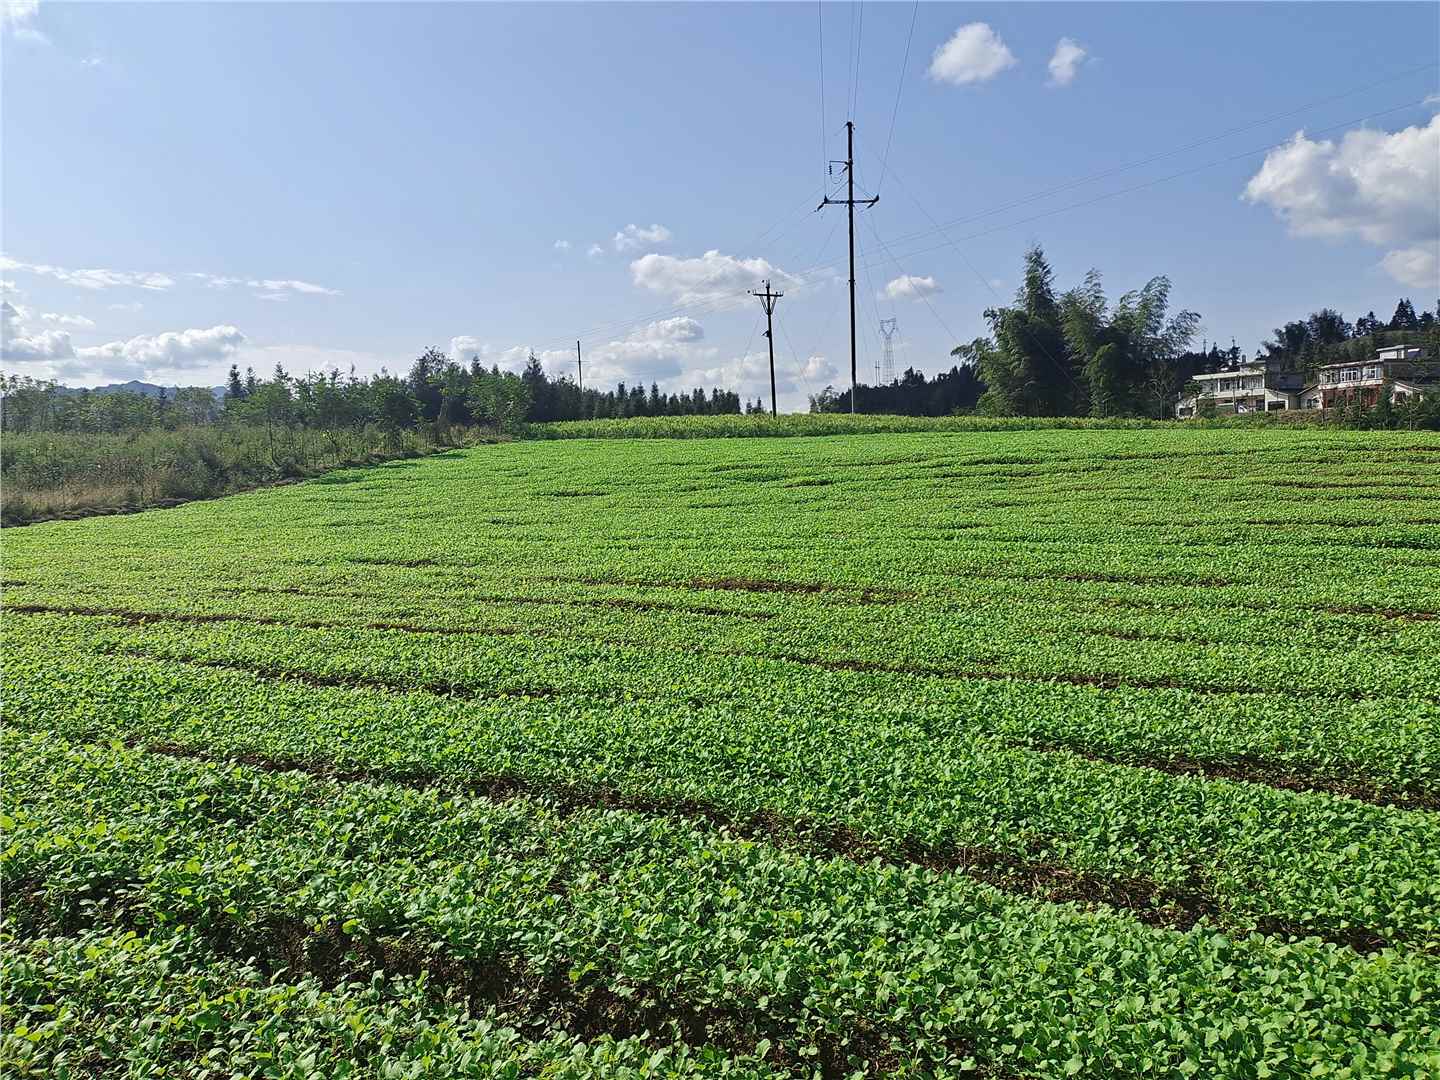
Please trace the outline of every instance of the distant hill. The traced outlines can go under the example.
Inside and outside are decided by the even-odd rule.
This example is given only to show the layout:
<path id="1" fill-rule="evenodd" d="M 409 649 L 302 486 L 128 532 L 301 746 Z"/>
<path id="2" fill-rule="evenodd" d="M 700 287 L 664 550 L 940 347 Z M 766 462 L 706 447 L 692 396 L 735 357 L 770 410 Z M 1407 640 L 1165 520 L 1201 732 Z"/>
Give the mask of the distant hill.
<path id="1" fill-rule="evenodd" d="M 136 380 L 95 387 L 60 387 L 62 393 L 75 394 L 87 391 L 99 394 L 131 393 L 149 397 L 159 397 L 162 392 L 168 397 L 172 397 L 182 387 L 176 386 L 165 387 Z M 203 388 L 208 389 L 215 397 L 220 398 L 224 396 L 226 388 L 222 386 Z"/>

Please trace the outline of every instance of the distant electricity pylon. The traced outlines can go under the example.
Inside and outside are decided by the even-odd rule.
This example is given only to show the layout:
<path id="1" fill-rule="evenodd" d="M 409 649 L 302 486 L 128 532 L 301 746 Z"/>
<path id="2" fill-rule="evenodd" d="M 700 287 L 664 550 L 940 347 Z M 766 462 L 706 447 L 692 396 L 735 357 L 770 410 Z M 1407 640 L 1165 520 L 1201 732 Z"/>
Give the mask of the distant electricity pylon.
<path id="1" fill-rule="evenodd" d="M 879 326 L 880 332 L 884 340 L 883 357 L 883 385 L 893 384 L 896 380 L 896 376 L 893 346 L 893 339 L 898 333 L 898 322 L 896 318 L 881 319 Z"/>

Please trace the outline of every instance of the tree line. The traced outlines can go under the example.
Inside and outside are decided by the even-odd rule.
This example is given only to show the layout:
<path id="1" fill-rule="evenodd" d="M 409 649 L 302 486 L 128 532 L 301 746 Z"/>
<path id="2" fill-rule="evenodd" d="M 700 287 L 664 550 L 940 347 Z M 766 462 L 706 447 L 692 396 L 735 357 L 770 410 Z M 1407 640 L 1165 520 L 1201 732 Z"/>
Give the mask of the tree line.
<path id="1" fill-rule="evenodd" d="M 1192 348 L 1201 317 L 1188 309 L 1170 314 L 1171 282 L 1163 275 L 1111 302 L 1105 294 L 1100 273 L 1092 269 L 1076 287 L 1060 292 L 1042 248 L 1036 246 L 1025 254 L 1023 282 L 1011 304 L 984 311 L 991 334 L 953 348 L 951 356 L 960 363 L 930 379 L 912 368 L 890 386 L 857 386 L 856 411 L 921 415 L 964 414 L 1023 417 L 1069 416 L 1163 418 L 1170 415 L 1177 395 L 1198 374 L 1219 371 L 1249 358 L 1236 346 Z M 1436 311 L 1417 312 L 1410 298 L 1403 298 L 1387 323 L 1371 312 L 1351 323 L 1329 307 L 1276 329 L 1256 353 L 1287 371 L 1310 372 L 1321 364 L 1367 358 L 1384 345 L 1422 344 L 1431 357 L 1440 351 L 1440 332 Z M 810 399 L 813 412 L 850 412 L 850 392 L 829 388 Z"/>
<path id="2" fill-rule="evenodd" d="M 195 386 L 151 395 L 122 390 L 102 393 L 72 390 L 50 381 L 0 374 L 0 426 L 12 433 L 114 434 L 229 423 L 257 426 L 276 432 L 310 429 L 329 431 L 372 428 L 391 435 L 427 427 L 439 435 L 452 428 L 482 427 L 498 431 L 515 431 L 522 423 L 627 417 L 737 414 L 762 408 L 723 388 L 662 394 L 657 384 L 583 390 L 570 378 L 551 379 L 533 355 L 520 375 L 483 365 L 477 356 L 462 364 L 432 346 L 421 352 L 405 375 L 378 374 L 370 377 L 342 376 L 338 370 L 294 376 L 278 365 L 268 379 L 232 364 L 222 396 Z"/>

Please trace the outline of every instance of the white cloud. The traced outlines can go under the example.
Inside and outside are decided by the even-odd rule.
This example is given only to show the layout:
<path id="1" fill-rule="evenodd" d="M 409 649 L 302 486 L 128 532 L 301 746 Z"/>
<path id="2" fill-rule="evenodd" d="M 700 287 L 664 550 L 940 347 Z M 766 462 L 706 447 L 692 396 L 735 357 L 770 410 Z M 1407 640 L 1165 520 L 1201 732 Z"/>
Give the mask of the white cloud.
<path id="1" fill-rule="evenodd" d="M 124 311 L 137 311 L 142 310 L 144 305 L 138 301 L 129 303 L 114 303 L 107 305 L 107 310 Z"/>
<path id="2" fill-rule="evenodd" d="M 986 81 L 1018 63 L 1014 55 L 989 25 L 980 21 L 961 26 L 950 39 L 936 49 L 929 70 L 930 77 L 937 81 L 960 85 Z"/>
<path id="3" fill-rule="evenodd" d="M 70 326 L 80 328 L 90 328 L 95 326 L 94 322 L 87 317 L 76 315 L 65 315 L 51 312 L 40 315 L 41 320 L 47 322 L 62 326 Z"/>
<path id="4" fill-rule="evenodd" d="M 564 239 L 559 239 L 554 242 L 553 246 L 556 251 L 567 251 L 570 249 L 571 245 L 569 241 Z"/>
<path id="5" fill-rule="evenodd" d="M 462 335 L 451 338 L 449 354 L 452 359 L 458 362 L 468 364 L 472 358 L 478 357 L 484 366 L 488 367 L 498 364 L 502 370 L 519 372 L 525 366 L 530 350 L 528 346 L 518 345 L 503 347 L 493 346 L 477 337 L 469 335 Z"/>
<path id="6" fill-rule="evenodd" d="M 223 276 L 200 272 L 189 274 L 190 277 L 203 281 L 211 288 L 225 289 L 241 286 L 259 290 L 266 295 L 261 298 L 270 299 L 278 299 L 288 292 L 309 295 L 339 296 L 341 291 L 300 280 L 288 279 L 257 279 Z"/>
<path id="7" fill-rule="evenodd" d="M 39 9 L 38 0 L 0 0 L 0 29 L 12 32 L 17 38 L 48 44 L 49 38 L 33 25 Z"/>
<path id="8" fill-rule="evenodd" d="M 38 0 L 0 0 L 0 25 L 8 27 L 27 22 L 32 19 L 38 11 Z"/>
<path id="9" fill-rule="evenodd" d="M 75 355 L 68 331 L 50 330 L 24 336 L 10 337 L 6 336 L 0 349 L 0 357 L 7 361 L 15 361 L 28 363 L 67 360 Z"/>
<path id="10" fill-rule="evenodd" d="M 1440 255 L 1436 244 L 1428 246 L 1417 246 L 1392 250 L 1383 257 L 1380 264 L 1397 282 L 1412 288 L 1433 291 L 1440 287 Z"/>
<path id="11" fill-rule="evenodd" d="M 599 243 L 593 243 L 587 250 L 587 256 L 591 258 L 597 258 L 604 255 L 605 250 Z"/>
<path id="12" fill-rule="evenodd" d="M 1375 245 L 1394 246 L 1380 263 L 1395 279 L 1411 286 L 1426 275 L 1426 266 L 1434 267 L 1436 246 L 1440 244 L 1440 116 L 1432 117 L 1428 125 L 1409 127 L 1394 133 L 1364 129 L 1347 132 L 1340 141 L 1312 141 L 1301 130 L 1290 142 L 1270 152 L 1243 192 L 1244 200 L 1269 206 L 1287 225 L 1294 236 L 1336 239 L 1356 237 Z"/>
<path id="13" fill-rule="evenodd" d="M 695 383 L 691 380 L 701 368 L 713 361 L 719 350 L 702 343 L 705 335 L 702 323 L 682 316 L 648 323 L 622 338 L 601 344 L 587 343 L 582 351 L 586 386 L 610 388 L 622 381 L 629 385 L 656 382 L 666 389 L 690 389 Z M 541 360 L 550 376 L 575 378 L 575 352 L 570 349 L 537 349 L 527 345 L 495 346 L 471 335 L 458 335 L 450 341 L 450 357 L 465 364 L 474 356 L 487 367 L 498 363 L 502 370 L 521 371 L 532 354 Z"/>
<path id="14" fill-rule="evenodd" d="M 691 372 L 685 386 L 716 386 L 738 392 L 744 402 L 760 397 L 767 408 L 770 403 L 769 350 L 758 350 L 722 361 L 707 368 Z M 803 406 L 804 397 L 844 381 L 848 384 L 848 373 L 823 355 L 812 354 L 797 368 L 795 358 L 777 349 L 775 360 L 776 392 L 782 404 Z"/>
<path id="15" fill-rule="evenodd" d="M 666 243 L 673 237 L 671 231 L 663 225 L 653 224 L 647 228 L 628 223 L 622 230 L 616 233 L 613 239 L 614 249 L 618 252 L 633 250 L 646 246 Z"/>
<path id="16" fill-rule="evenodd" d="M 1048 63 L 1048 68 L 1050 75 L 1049 85 L 1059 87 L 1069 86 L 1078 74 L 1080 68 L 1088 56 L 1088 51 L 1076 41 L 1068 37 L 1062 37 L 1057 44 L 1054 52 Z"/>
<path id="17" fill-rule="evenodd" d="M 623 381 L 627 386 L 658 384 L 663 393 L 679 393 L 699 386 L 735 390 L 747 401 L 759 396 L 769 401 L 768 352 L 761 348 L 742 356 L 726 356 L 719 347 L 707 343 L 703 325 L 693 318 L 682 316 L 649 323 L 618 339 L 599 344 L 586 342 L 583 353 L 586 386 L 608 390 Z M 494 346 L 475 336 L 463 335 L 451 339 L 450 356 L 464 364 L 476 356 L 487 367 L 498 363 L 502 370 L 521 371 L 533 353 L 552 378 L 576 378 L 574 348 L 540 349 L 525 345 Z M 840 380 L 844 373 L 823 356 L 813 355 L 797 368 L 795 359 L 777 347 L 776 362 L 777 389 L 783 405 L 803 407 L 804 397 Z"/>
<path id="18" fill-rule="evenodd" d="M 165 290 L 174 286 L 175 280 L 168 275 L 161 273 L 117 271 L 104 269 L 87 269 L 73 270 L 42 264 L 25 263 L 5 256 L 0 256 L 0 269 L 25 272 L 51 277 L 65 284 L 87 289 L 97 290 L 115 287 L 133 287 L 154 290 Z"/>
<path id="19" fill-rule="evenodd" d="M 0 292 L 15 294 L 21 294 L 21 291 L 13 280 L 9 279 L 0 279 Z"/>
<path id="20" fill-rule="evenodd" d="M 158 372 L 184 371 L 205 368 L 228 361 L 246 341 L 245 335 L 233 325 L 218 325 L 207 329 L 193 329 L 138 336 L 97 346 L 74 349 L 72 361 L 58 366 L 57 373 L 63 377 L 94 375 L 119 381 L 150 376 Z"/>
<path id="21" fill-rule="evenodd" d="M 74 355 L 69 333 L 61 330 L 28 331 L 25 326 L 31 314 L 27 308 L 0 300 L 0 359 L 26 364 L 65 360 Z"/>
<path id="22" fill-rule="evenodd" d="M 388 365 L 395 366 L 396 358 L 366 351 L 302 344 L 256 345 L 247 341 L 236 352 L 209 369 L 211 382 L 221 382 L 229 365 L 233 361 L 243 370 L 250 366 L 263 377 L 268 377 L 278 363 L 292 375 L 333 370 L 348 372 L 353 368 L 358 376 L 374 375 Z M 403 369 L 408 367 L 408 361 L 398 365 Z"/>
<path id="23" fill-rule="evenodd" d="M 643 341 L 688 342 L 700 341 L 704 338 L 704 327 L 696 320 L 687 316 L 680 316 L 653 322 L 631 335 L 632 339 Z"/>
<path id="24" fill-rule="evenodd" d="M 678 304 L 719 303 L 727 301 L 737 304 L 749 301 L 743 294 L 768 278 L 775 286 L 798 285 L 800 281 L 762 258 L 740 259 L 711 249 L 699 258 L 686 258 L 650 253 L 632 262 L 630 266 L 635 285 L 667 295 Z"/>
<path id="25" fill-rule="evenodd" d="M 903 275 L 888 282 L 884 289 L 884 295 L 890 299 L 920 299 L 942 291 L 934 276 Z"/>

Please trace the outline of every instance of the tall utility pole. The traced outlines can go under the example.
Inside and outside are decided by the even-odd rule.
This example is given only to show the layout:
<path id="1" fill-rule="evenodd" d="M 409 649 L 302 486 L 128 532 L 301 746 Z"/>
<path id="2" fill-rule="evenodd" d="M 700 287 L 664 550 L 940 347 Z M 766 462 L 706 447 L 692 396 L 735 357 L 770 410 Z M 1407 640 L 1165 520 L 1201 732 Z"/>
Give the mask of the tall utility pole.
<path id="1" fill-rule="evenodd" d="M 898 320 L 894 318 L 880 320 L 879 330 L 884 340 L 883 361 L 883 377 L 885 385 L 892 384 L 896 378 L 893 347 L 893 340 L 898 332 Z"/>
<path id="2" fill-rule="evenodd" d="M 763 282 L 765 289 L 764 293 L 752 291 L 750 294 L 761 299 L 765 311 L 767 322 L 767 330 L 764 334 L 769 342 L 769 357 L 772 404 L 772 416 L 777 416 L 776 391 L 774 360 L 773 325 L 772 316 L 776 301 L 783 296 L 783 293 L 772 292 L 769 279 Z"/>
<path id="3" fill-rule="evenodd" d="M 581 355 L 581 344 L 578 338 L 576 343 L 577 359 L 577 367 L 578 387 L 583 396 L 583 367 Z"/>
<path id="4" fill-rule="evenodd" d="M 850 410 L 852 414 L 856 411 L 856 334 L 854 211 L 857 201 L 854 196 L 853 147 L 854 124 L 847 120 L 847 158 L 844 163 L 848 187 L 847 198 L 842 200 L 825 197 L 820 205 L 846 205 L 848 209 L 849 229 L 849 280 L 851 381 Z M 868 207 L 875 205 L 880 200 L 878 195 L 868 200 L 859 200 L 859 204 Z"/>

